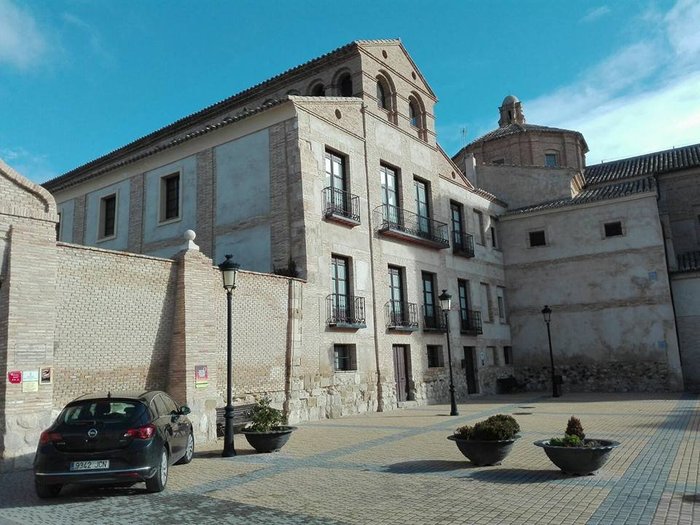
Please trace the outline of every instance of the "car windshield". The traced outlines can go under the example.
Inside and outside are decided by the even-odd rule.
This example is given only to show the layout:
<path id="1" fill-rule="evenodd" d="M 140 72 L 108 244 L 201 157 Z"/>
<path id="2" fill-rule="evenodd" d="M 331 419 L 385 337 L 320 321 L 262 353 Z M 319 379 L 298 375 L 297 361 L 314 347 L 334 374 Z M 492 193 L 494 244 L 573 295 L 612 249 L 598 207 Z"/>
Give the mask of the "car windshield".
<path id="1" fill-rule="evenodd" d="M 107 424 L 114 423 L 129 423 L 141 418 L 146 409 L 145 405 L 138 401 L 133 400 L 115 399 L 95 399 L 93 400 L 86 400 L 73 403 L 66 407 L 60 417 L 61 422 L 70 425 L 83 425 L 89 423 L 99 422 Z"/>

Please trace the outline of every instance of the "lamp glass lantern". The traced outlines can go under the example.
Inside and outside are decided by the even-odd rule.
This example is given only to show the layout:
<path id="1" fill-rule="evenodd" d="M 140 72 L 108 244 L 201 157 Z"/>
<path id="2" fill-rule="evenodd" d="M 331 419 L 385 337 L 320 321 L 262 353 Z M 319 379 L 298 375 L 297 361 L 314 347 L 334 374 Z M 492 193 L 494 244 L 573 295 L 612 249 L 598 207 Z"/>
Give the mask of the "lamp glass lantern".
<path id="1" fill-rule="evenodd" d="M 548 305 L 545 305 L 541 312 L 543 316 L 545 323 L 549 323 L 551 319 L 551 314 L 552 312 L 551 307 L 550 309 Z"/>
<path id="2" fill-rule="evenodd" d="M 226 255 L 224 261 L 218 266 L 222 274 L 223 282 L 223 286 L 225 290 L 230 291 L 236 288 L 236 280 L 237 272 L 240 266 L 240 265 L 234 262 L 232 255 Z"/>
<path id="3" fill-rule="evenodd" d="M 443 290 L 441 294 L 438 297 L 440 304 L 441 310 L 444 312 L 451 310 L 451 294 L 447 293 L 447 290 Z"/>

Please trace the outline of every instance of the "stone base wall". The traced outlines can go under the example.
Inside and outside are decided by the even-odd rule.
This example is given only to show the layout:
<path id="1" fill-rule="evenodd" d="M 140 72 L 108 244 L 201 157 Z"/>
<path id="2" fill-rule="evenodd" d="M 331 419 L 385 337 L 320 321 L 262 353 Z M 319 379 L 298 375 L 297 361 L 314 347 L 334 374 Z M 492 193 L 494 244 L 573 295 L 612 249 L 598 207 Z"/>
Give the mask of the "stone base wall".
<path id="1" fill-rule="evenodd" d="M 580 363 L 562 366 L 555 366 L 555 373 L 563 376 L 562 392 L 665 392 L 670 391 L 668 368 L 665 362 L 639 362 L 635 363 L 614 361 L 605 363 Z M 518 384 L 523 386 L 527 391 L 546 391 L 551 389 L 551 367 L 517 367 L 514 371 Z"/>

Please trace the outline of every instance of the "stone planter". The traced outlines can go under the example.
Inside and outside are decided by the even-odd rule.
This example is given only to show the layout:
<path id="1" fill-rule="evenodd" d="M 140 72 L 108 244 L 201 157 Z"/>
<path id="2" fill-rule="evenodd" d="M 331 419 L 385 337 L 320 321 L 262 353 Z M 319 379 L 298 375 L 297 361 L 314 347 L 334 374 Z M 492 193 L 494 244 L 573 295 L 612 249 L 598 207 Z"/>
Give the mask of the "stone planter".
<path id="1" fill-rule="evenodd" d="M 461 453 L 471 461 L 475 466 L 497 465 L 501 463 L 510 452 L 517 437 L 509 440 L 488 441 L 464 439 L 457 435 L 450 435 L 448 439 L 454 441 Z"/>
<path id="2" fill-rule="evenodd" d="M 290 426 L 281 426 L 267 432 L 260 432 L 244 429 L 240 432 L 245 435 L 248 442 L 257 452 L 272 452 L 280 450 L 286 443 L 296 427 Z"/>
<path id="3" fill-rule="evenodd" d="M 586 447 L 573 447 L 553 446 L 549 444 L 549 440 L 540 440 L 533 443 L 537 446 L 542 447 L 551 461 L 566 474 L 579 475 L 584 475 L 593 474 L 605 464 L 609 457 L 610 452 L 616 447 L 620 445 L 620 442 L 609 440 L 598 440 L 584 439 L 585 444 L 595 440 L 600 446 Z"/>

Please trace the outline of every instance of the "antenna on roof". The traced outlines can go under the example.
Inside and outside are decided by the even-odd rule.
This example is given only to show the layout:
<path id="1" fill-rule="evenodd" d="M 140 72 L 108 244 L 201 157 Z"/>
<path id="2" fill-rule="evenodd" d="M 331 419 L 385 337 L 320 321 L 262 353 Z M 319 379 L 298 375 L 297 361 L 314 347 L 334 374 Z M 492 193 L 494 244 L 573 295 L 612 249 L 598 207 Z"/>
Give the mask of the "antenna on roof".
<path id="1" fill-rule="evenodd" d="M 108 391 L 107 398 L 110 399 L 111 397 L 111 391 Z"/>
<path id="2" fill-rule="evenodd" d="M 462 127 L 461 130 L 461 136 L 462 142 L 461 146 L 464 147 L 466 146 L 467 129 L 466 127 Z"/>

